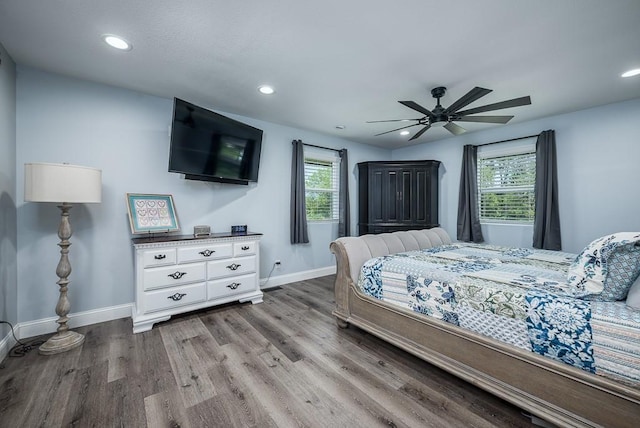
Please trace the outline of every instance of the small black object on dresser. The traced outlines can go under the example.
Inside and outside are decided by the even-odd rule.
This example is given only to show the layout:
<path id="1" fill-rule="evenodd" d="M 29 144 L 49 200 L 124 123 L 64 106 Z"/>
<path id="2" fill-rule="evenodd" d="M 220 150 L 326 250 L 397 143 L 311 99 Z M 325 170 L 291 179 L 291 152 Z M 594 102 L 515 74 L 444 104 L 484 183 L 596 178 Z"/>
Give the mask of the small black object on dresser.
<path id="1" fill-rule="evenodd" d="M 379 161 L 358 163 L 358 235 L 372 234 L 405 230 L 425 229 L 439 226 L 438 219 L 438 169 L 441 162 L 436 160 L 424 160 L 420 161 Z"/>
<path id="2" fill-rule="evenodd" d="M 248 229 L 247 230 L 247 225 L 232 225 L 231 228 L 231 233 L 234 234 L 246 234 Z"/>

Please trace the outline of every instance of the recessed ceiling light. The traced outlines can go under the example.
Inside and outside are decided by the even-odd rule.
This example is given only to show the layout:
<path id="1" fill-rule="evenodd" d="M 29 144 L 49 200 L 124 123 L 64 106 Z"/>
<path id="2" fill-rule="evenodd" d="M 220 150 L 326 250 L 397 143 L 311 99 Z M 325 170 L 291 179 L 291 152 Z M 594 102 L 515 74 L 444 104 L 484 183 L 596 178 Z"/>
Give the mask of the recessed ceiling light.
<path id="1" fill-rule="evenodd" d="M 636 69 L 633 69 L 626 72 L 621 75 L 621 77 L 630 77 L 638 75 L 640 75 L 640 68 Z"/>
<path id="2" fill-rule="evenodd" d="M 266 95 L 270 95 L 274 93 L 275 92 L 274 88 L 268 85 L 263 85 L 258 88 L 259 92 Z"/>
<path id="3" fill-rule="evenodd" d="M 105 42 L 112 47 L 117 49 L 122 50 L 128 51 L 132 49 L 132 45 L 127 41 L 121 37 L 114 35 L 108 34 L 101 36 Z"/>
<path id="4" fill-rule="evenodd" d="M 400 135 L 408 135 L 411 133 L 408 130 L 404 130 L 400 132 Z"/>
<path id="5" fill-rule="evenodd" d="M 343 130 L 347 127 L 344 125 L 338 125 L 336 126 L 335 127 L 335 128 L 341 130 Z"/>

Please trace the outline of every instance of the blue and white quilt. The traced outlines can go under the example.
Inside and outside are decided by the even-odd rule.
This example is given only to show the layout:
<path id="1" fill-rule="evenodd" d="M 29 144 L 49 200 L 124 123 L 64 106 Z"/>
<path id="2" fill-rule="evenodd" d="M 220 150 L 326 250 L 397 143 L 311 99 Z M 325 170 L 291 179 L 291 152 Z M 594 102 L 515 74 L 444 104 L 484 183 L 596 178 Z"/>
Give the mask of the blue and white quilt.
<path id="1" fill-rule="evenodd" d="M 363 265 L 359 279 L 359 286 L 364 293 L 373 297 L 447 322 L 507 343 L 574 366 L 589 372 L 609 376 L 640 387 L 640 312 L 629 309 L 621 302 L 601 302 L 584 300 L 574 297 L 574 291 L 567 281 L 567 271 L 577 255 L 563 252 L 459 243 L 428 249 L 408 252 L 371 259 Z"/>

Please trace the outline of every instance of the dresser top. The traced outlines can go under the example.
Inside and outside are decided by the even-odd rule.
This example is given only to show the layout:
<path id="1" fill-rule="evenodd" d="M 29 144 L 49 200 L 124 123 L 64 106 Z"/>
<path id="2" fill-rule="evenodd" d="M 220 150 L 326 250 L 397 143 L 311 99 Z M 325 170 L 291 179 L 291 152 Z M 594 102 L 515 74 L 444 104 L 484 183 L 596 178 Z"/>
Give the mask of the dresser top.
<path id="1" fill-rule="evenodd" d="M 153 236 L 141 236 L 132 238 L 133 245 L 182 241 L 195 241 L 220 238 L 224 238 L 249 237 L 253 236 L 258 237 L 262 236 L 262 233 L 256 233 L 252 232 L 240 233 L 221 232 L 219 233 L 212 233 L 207 236 L 202 236 L 196 237 L 192 234 L 186 235 L 160 235 L 156 234 Z"/>

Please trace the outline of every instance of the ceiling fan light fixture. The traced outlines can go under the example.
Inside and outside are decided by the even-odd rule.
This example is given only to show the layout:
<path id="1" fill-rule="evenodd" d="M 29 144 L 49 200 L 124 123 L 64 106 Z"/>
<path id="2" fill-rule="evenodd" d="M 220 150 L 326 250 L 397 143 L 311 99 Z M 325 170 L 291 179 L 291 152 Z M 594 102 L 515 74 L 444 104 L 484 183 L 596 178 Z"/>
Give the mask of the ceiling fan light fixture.
<path id="1" fill-rule="evenodd" d="M 625 72 L 620 76 L 623 77 L 623 78 L 637 76 L 635 75 L 640 75 L 640 68 L 636 68 Z"/>
<path id="2" fill-rule="evenodd" d="M 270 95 L 274 93 L 275 91 L 273 87 L 269 85 L 262 85 L 258 87 L 258 90 L 261 94 L 266 95 Z"/>
<path id="3" fill-rule="evenodd" d="M 123 38 L 119 36 L 111 34 L 104 34 L 102 37 L 105 43 L 114 48 L 119 50 L 128 51 L 132 50 L 132 44 Z"/>

